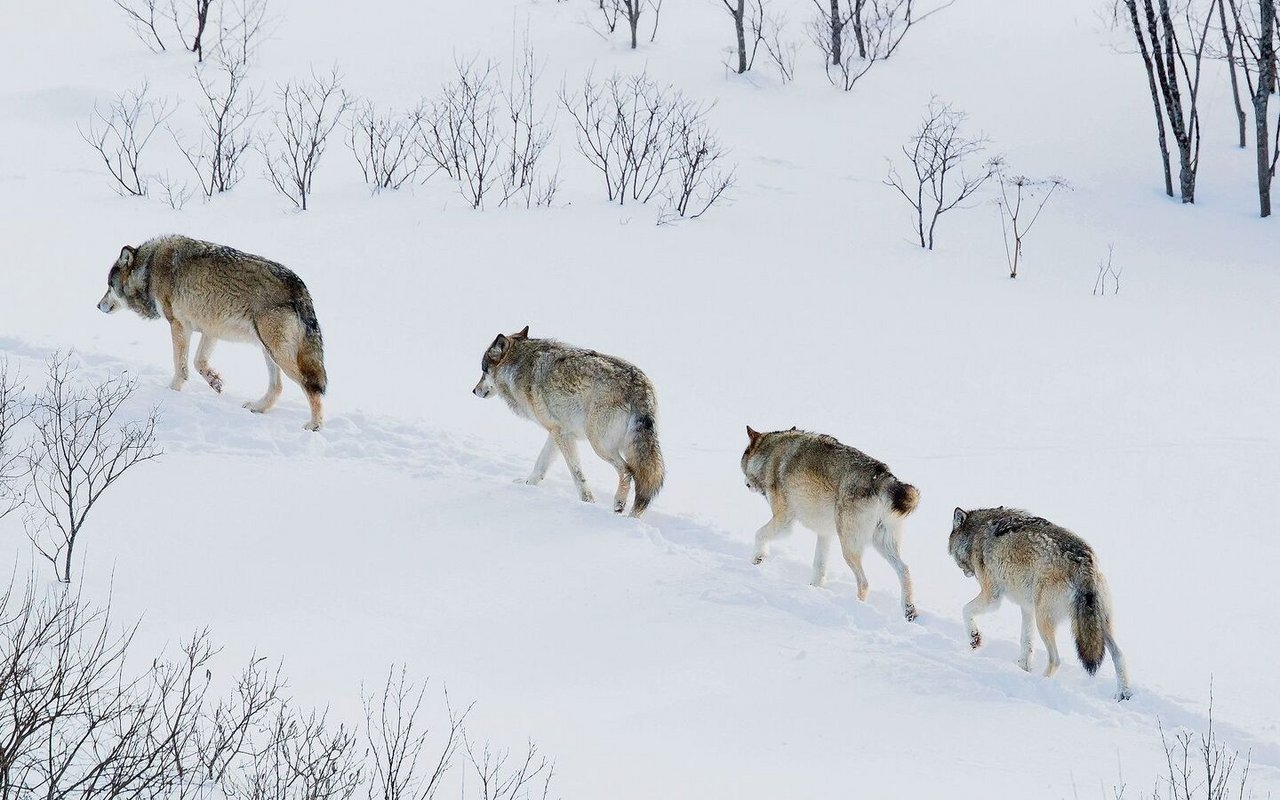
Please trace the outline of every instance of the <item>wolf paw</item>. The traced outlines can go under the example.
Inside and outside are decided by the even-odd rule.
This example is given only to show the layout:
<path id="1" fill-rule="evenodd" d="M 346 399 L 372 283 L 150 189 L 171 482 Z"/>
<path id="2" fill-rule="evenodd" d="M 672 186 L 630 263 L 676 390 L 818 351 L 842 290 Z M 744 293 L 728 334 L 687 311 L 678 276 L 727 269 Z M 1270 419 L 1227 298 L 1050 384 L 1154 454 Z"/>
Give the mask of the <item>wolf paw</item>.
<path id="1" fill-rule="evenodd" d="M 209 386 L 217 393 L 221 393 L 223 388 L 223 381 L 219 373 L 211 369 L 200 372 L 201 376 L 205 379 Z"/>
<path id="2" fill-rule="evenodd" d="M 970 645 L 971 649 L 977 649 L 981 647 L 982 643 L 982 638 L 980 633 L 976 631 L 970 632 Z"/>
<path id="3" fill-rule="evenodd" d="M 304 429 L 310 431 L 314 432 L 320 430 L 322 426 L 320 422 L 310 421 L 304 425 Z"/>
<path id="4" fill-rule="evenodd" d="M 764 554 L 756 554 L 753 558 L 752 564 L 757 565 L 761 565 L 765 561 L 767 556 Z"/>
<path id="5" fill-rule="evenodd" d="M 264 413 L 267 409 L 257 402 L 248 401 L 242 404 L 242 407 L 249 410 L 253 413 L 260 414 Z"/>
<path id="6" fill-rule="evenodd" d="M 1128 700 L 1132 698 L 1132 691 L 1129 689 L 1124 689 L 1118 693 L 1116 698 L 1118 702 L 1122 702 Z"/>
<path id="7" fill-rule="evenodd" d="M 589 492 L 582 492 L 580 496 L 581 501 L 585 503 L 594 503 L 595 501 L 594 496 Z"/>
<path id="8" fill-rule="evenodd" d="M 185 385 L 186 379 L 179 377 L 174 377 L 169 385 L 169 388 L 174 391 L 181 391 Z"/>
<path id="9" fill-rule="evenodd" d="M 625 507 L 625 501 L 621 502 L 614 502 L 613 509 L 614 513 L 620 514 L 624 513 Z"/>
<path id="10" fill-rule="evenodd" d="M 912 604 L 907 604 L 904 608 L 904 614 L 905 618 L 908 622 L 912 622 L 916 621 L 918 614 L 916 607 Z"/>

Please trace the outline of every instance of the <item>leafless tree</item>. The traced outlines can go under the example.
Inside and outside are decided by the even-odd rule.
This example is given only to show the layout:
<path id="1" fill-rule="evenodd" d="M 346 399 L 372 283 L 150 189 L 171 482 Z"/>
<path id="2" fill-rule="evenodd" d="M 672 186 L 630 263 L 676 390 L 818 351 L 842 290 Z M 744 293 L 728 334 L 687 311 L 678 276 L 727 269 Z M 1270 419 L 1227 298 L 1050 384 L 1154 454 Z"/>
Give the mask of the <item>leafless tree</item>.
<path id="1" fill-rule="evenodd" d="M 35 397 L 33 413 L 34 441 L 27 457 L 32 503 L 44 516 L 28 524 L 28 534 L 39 553 L 52 564 L 58 580 L 68 584 L 72 579 L 74 551 L 88 516 L 104 492 L 135 465 L 155 458 L 162 453 L 156 442 L 157 413 L 153 410 L 144 418 L 126 421 L 119 420 L 123 406 L 135 392 L 137 381 L 121 374 L 87 386 L 77 381 L 69 355 L 56 355 L 50 361 L 45 388 Z"/>
<path id="2" fill-rule="evenodd" d="M 995 171 L 1000 192 L 996 202 L 1000 211 L 1005 248 L 1010 270 L 1010 278 L 1016 278 L 1021 260 L 1024 237 L 1029 233 L 1053 194 L 1060 189 L 1070 190 L 1070 186 L 1062 178 L 1032 179 L 1025 176 L 1009 174 L 1007 165 L 1002 162 L 996 162 Z"/>
<path id="3" fill-rule="evenodd" d="M 203 61 L 205 49 L 205 35 L 211 13 L 214 8 L 214 0 L 169 0 L 169 16 L 175 27 L 184 47 L 197 55 L 198 61 Z"/>
<path id="4" fill-rule="evenodd" d="M 149 95 L 149 82 L 143 81 L 137 89 L 124 92 L 111 101 L 104 111 L 95 104 L 93 117 L 86 128 L 79 129 L 82 139 L 94 149 L 110 174 L 117 193 L 128 196 L 147 196 L 152 178 L 142 167 L 143 154 L 155 133 L 160 129 L 172 113 L 169 101 L 153 99 Z"/>
<path id="5" fill-rule="evenodd" d="M 362 786 L 362 754 L 358 749 L 358 736 L 354 730 L 342 724 L 334 725 L 327 720 L 327 712 L 312 712 L 304 716 L 284 704 L 279 703 L 262 740 L 251 749 L 247 761 L 237 770 L 230 771 L 221 788 L 231 800 L 349 800 Z"/>
<path id="6" fill-rule="evenodd" d="M 1255 131 L 1257 162 L 1257 175 L 1260 210 L 1260 216 L 1264 218 L 1271 215 L 1271 184 L 1275 174 L 1277 158 L 1280 154 L 1280 122 L 1277 123 L 1275 150 L 1269 156 L 1268 149 L 1270 136 L 1269 131 L 1268 105 L 1271 93 L 1275 91 L 1277 76 L 1275 44 L 1276 30 L 1275 0 L 1259 0 L 1259 29 L 1256 61 L 1257 65 L 1257 78 L 1252 97 L 1255 121 Z"/>
<path id="7" fill-rule="evenodd" d="M 923 11 L 916 0 L 845 0 L 843 7 L 840 0 L 811 0 L 818 11 L 810 27 L 810 37 L 823 56 L 827 77 L 832 84 L 848 92 L 876 63 L 890 59 L 912 27 L 951 5 L 955 0 L 941 0 Z"/>
<path id="8" fill-rule="evenodd" d="M 160 6 L 160 0 L 112 0 L 115 4 L 128 18 L 131 28 L 138 39 L 154 52 L 163 52 L 167 49 L 157 27 L 165 13 Z"/>
<path id="9" fill-rule="evenodd" d="M 454 79 L 445 85 L 431 105 L 423 126 L 424 145 L 428 158 L 458 184 L 461 194 L 474 209 L 482 208 L 487 194 L 498 180 L 499 164 L 504 152 L 500 135 L 498 118 L 500 97 L 498 67 L 488 60 L 482 64 L 473 59 L 455 62 L 456 73 Z"/>
<path id="10" fill-rule="evenodd" d="M 891 161 L 885 184 L 895 189 L 912 206 L 919 246 L 933 250 L 936 222 L 945 213 L 960 206 L 980 188 L 994 173 L 999 163 L 999 158 L 988 158 L 975 169 L 974 164 L 986 149 L 989 141 L 984 135 L 975 137 L 963 132 L 966 114 L 935 98 L 929 105 L 928 114 L 918 130 L 902 148 L 910 173 L 909 178 L 902 178 Z"/>
<path id="11" fill-rule="evenodd" d="M 364 696 L 365 734 L 368 746 L 368 800 L 433 800 L 462 742 L 464 720 L 470 708 L 457 715 L 448 708 L 448 728 L 433 757 L 427 753 L 429 731 L 420 713 L 426 684 L 416 685 L 407 681 L 405 670 L 402 666 L 398 672 L 393 668 L 389 673 L 379 697 Z"/>
<path id="12" fill-rule="evenodd" d="M 1226 62 L 1238 131 L 1238 146 L 1243 150 L 1247 145 L 1247 116 L 1241 96 L 1241 89 L 1239 76 L 1242 52 L 1238 39 L 1237 28 L 1233 20 L 1229 19 L 1226 0 L 1210 0 L 1210 14 L 1216 8 L 1221 48 L 1212 42 L 1206 44 L 1206 55 Z"/>
<path id="13" fill-rule="evenodd" d="M 660 16 L 664 0 L 647 0 L 653 11 L 653 25 L 651 30 L 650 43 L 655 42 L 660 19 Z"/>
<path id="14" fill-rule="evenodd" d="M 366 100 L 353 105 L 347 143 L 355 157 L 366 182 L 374 193 L 387 189 L 398 189 L 417 175 L 426 159 L 422 144 L 422 128 L 425 112 L 422 105 L 405 112 L 386 111 L 380 113 L 370 101 Z"/>
<path id="15" fill-rule="evenodd" d="M 33 411 L 31 404 L 24 398 L 24 386 L 16 370 L 11 371 L 7 360 L 0 359 L 0 520 L 25 505 L 25 499 L 29 462 L 25 444 L 18 442 L 17 430 Z"/>
<path id="16" fill-rule="evenodd" d="M 727 153 L 707 127 L 700 115 L 695 117 L 687 117 L 678 121 L 673 132 L 673 152 L 671 180 L 665 191 L 668 213 L 680 217 L 696 219 L 706 212 L 732 187 L 735 177 L 734 167 L 726 166 Z"/>
<path id="17" fill-rule="evenodd" d="M 1111 281 L 1112 294 L 1118 294 L 1120 287 L 1120 279 L 1123 268 L 1115 265 L 1113 261 L 1114 251 L 1114 244 L 1108 244 L 1106 260 L 1099 260 L 1098 271 L 1093 290 L 1094 296 L 1103 296 L 1107 293 L 1108 277 Z"/>
<path id="18" fill-rule="evenodd" d="M 761 41 L 770 60 L 778 71 L 781 83 L 785 84 L 794 80 L 796 62 L 799 48 L 796 42 L 783 39 L 783 32 L 787 26 L 785 16 L 767 14 L 760 19 L 760 27 L 754 33 Z"/>
<path id="19" fill-rule="evenodd" d="M 173 210 L 181 210 L 190 199 L 194 193 L 188 181 L 174 178 L 167 172 L 163 174 L 154 176 L 154 180 L 160 188 L 160 196 Z"/>
<path id="20" fill-rule="evenodd" d="M 745 74 L 754 64 L 756 54 L 766 35 L 766 17 L 762 0 L 720 0 L 721 4 L 729 14 L 734 26 L 737 63 L 733 68 L 737 74 Z M 748 32 L 751 40 L 748 44 Z"/>
<path id="21" fill-rule="evenodd" d="M 677 172 L 704 190 L 715 183 L 714 174 L 728 180 L 719 191 L 710 191 L 711 202 L 720 197 L 731 180 L 732 170 L 720 169 L 721 149 L 707 128 L 708 105 L 690 99 L 674 87 L 656 84 L 645 72 L 627 77 L 617 73 L 599 84 L 588 74 L 579 93 L 561 89 L 561 102 L 575 122 L 578 149 L 603 176 L 608 200 L 624 205 L 628 199 L 647 203 L 654 195 L 672 189 L 671 180 Z M 714 147 L 715 158 L 709 158 L 710 150 L 699 155 L 700 144 Z M 673 196 L 681 197 L 684 191 L 676 187 Z"/>
<path id="22" fill-rule="evenodd" d="M 541 755 L 536 745 L 530 740 L 522 754 L 513 755 L 509 750 L 497 750 L 487 743 L 479 747 L 464 735 L 464 748 L 472 773 L 478 784 L 476 794 L 479 800 L 546 800 L 554 774 L 554 763 Z"/>
<path id="23" fill-rule="evenodd" d="M 243 158 L 254 142 L 252 123 L 261 112 L 258 93 L 247 85 L 247 55 L 244 50 L 236 49 L 216 58 L 216 77 L 208 74 L 209 66 L 196 66 L 194 77 L 202 98 L 199 108 L 201 127 L 199 139 L 192 145 L 184 145 L 177 133 L 170 127 L 170 132 L 196 176 L 202 193 L 207 198 L 233 188 L 244 175 Z"/>
<path id="24" fill-rule="evenodd" d="M 501 206 L 515 200 L 522 201 L 526 208 L 551 205 L 559 185 L 558 169 L 548 172 L 543 169 L 544 156 L 552 139 L 555 106 L 545 107 L 536 100 L 536 89 L 541 72 L 541 67 L 530 45 L 526 41 L 520 61 L 511 65 L 506 88 L 502 93 L 509 128 L 505 140 L 505 156 L 500 181 L 503 195 Z"/>
<path id="25" fill-rule="evenodd" d="M 608 0 L 616 5 L 621 11 L 628 24 L 630 35 L 630 46 L 633 50 L 637 48 L 639 23 L 648 0 Z M 652 36 L 656 37 L 656 26 Z"/>
<path id="26" fill-rule="evenodd" d="M 274 27 L 275 19 L 269 12 L 268 0 L 219 0 L 217 11 L 217 42 L 215 54 L 220 61 L 242 62 L 246 65 L 252 62 L 264 38 L 268 36 Z"/>
<path id="27" fill-rule="evenodd" d="M 258 146 L 266 163 L 266 175 L 276 189 L 301 210 L 306 210 L 313 190 L 314 178 L 330 135 L 350 107 L 351 100 L 341 86 L 341 75 L 335 66 L 327 75 L 321 75 L 313 71 L 310 80 L 291 81 L 278 87 L 280 106 L 273 119 L 274 135 L 260 141 Z"/>
<path id="28" fill-rule="evenodd" d="M 1203 9 L 1193 2 L 1179 9 L 1172 9 L 1169 0 L 1144 0 L 1123 0 L 1134 36 L 1146 70 L 1158 127 L 1158 138 L 1165 167 L 1167 195 L 1174 195 L 1165 134 L 1166 123 L 1179 153 L 1179 189 L 1183 203 L 1194 203 L 1196 174 L 1198 169 L 1201 132 L 1198 105 L 1202 67 L 1212 17 L 1211 8 Z M 1201 12 L 1201 19 L 1196 18 L 1194 11 Z"/>

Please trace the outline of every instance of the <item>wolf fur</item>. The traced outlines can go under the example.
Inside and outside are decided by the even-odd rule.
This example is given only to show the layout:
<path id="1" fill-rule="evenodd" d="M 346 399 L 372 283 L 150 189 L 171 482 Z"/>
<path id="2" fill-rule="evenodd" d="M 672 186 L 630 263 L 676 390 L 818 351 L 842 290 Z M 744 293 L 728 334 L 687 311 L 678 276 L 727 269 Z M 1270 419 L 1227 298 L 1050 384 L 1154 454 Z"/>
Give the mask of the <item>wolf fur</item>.
<path id="1" fill-rule="evenodd" d="M 126 306 L 146 319 L 165 318 L 170 324 L 173 348 L 174 374 L 170 388 L 180 391 L 188 378 L 188 341 L 194 331 L 202 334 L 195 355 L 195 369 L 217 393 L 223 391 L 222 377 L 208 362 L 217 340 L 256 342 L 262 347 L 269 375 L 268 389 L 261 399 L 244 405 L 255 413 L 264 413 L 274 406 L 282 392 L 281 370 L 302 387 L 310 405 L 311 417 L 306 427 L 317 431 L 323 424 L 322 398 L 327 386 L 322 337 L 311 297 L 301 278 L 281 264 L 231 248 L 175 235 L 152 239 L 139 246 L 124 246 L 108 274 L 108 287 L 97 308 L 111 314 Z"/>
<path id="2" fill-rule="evenodd" d="M 1018 509 L 1000 508 L 966 511 L 956 507 L 948 551 L 966 575 L 978 578 L 980 594 L 964 606 L 964 618 L 973 648 L 981 647 L 982 637 L 974 621 L 975 615 L 995 609 L 1006 595 L 1022 609 L 1021 653 L 1018 663 L 1023 670 L 1030 670 L 1033 623 L 1043 640 L 1049 659 L 1044 676 L 1053 676 L 1061 663 L 1056 643 L 1056 627 L 1065 618 L 1071 618 L 1078 657 L 1089 674 L 1096 674 L 1105 652 L 1110 651 L 1121 701 L 1131 696 L 1124 658 L 1113 637 L 1111 603 L 1105 578 L 1099 568 L 1094 550 L 1082 539 L 1067 529 Z"/>
<path id="3" fill-rule="evenodd" d="M 528 326 L 515 334 L 497 336 L 483 354 L 481 362 L 482 375 L 472 393 L 484 399 L 497 392 L 517 415 L 537 421 L 549 435 L 526 483 L 534 486 L 543 480 L 557 451 L 563 455 L 583 502 L 595 502 L 582 471 L 577 452 L 577 440 L 585 437 L 598 456 L 618 470 L 618 484 L 612 509 L 622 514 L 634 479 L 635 496 L 631 514 L 637 518 L 649 507 L 663 485 L 665 469 L 657 434 L 657 405 L 653 386 L 641 370 L 622 359 L 548 339 L 529 338 Z"/>
<path id="4" fill-rule="evenodd" d="M 756 532 L 754 563 L 761 564 L 769 555 L 771 541 L 787 533 L 796 520 L 817 533 L 812 582 L 817 587 L 825 584 L 832 535 L 839 539 L 843 556 L 856 577 L 859 600 L 866 600 L 869 585 L 861 562 L 865 548 L 869 543 L 892 565 L 900 580 L 903 612 L 908 621 L 916 619 L 911 573 L 899 553 L 903 519 L 917 507 L 920 498 L 916 488 L 897 479 L 885 464 L 826 435 L 797 430 L 760 433 L 747 426 L 748 445 L 740 461 L 748 489 L 764 494 L 772 509 L 772 518 Z"/>

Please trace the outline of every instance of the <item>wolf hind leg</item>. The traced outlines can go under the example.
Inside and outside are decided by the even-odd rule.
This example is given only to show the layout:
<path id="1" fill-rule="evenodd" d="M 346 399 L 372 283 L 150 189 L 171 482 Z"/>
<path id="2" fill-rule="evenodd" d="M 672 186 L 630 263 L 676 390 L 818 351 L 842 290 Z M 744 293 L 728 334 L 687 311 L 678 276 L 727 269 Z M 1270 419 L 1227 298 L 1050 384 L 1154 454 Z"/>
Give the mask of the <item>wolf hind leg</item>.
<path id="1" fill-rule="evenodd" d="M 594 503 L 594 497 L 587 484 L 579 458 L 576 439 L 562 432 L 555 434 L 554 440 L 566 463 L 579 493 L 580 498 L 583 502 Z"/>
<path id="2" fill-rule="evenodd" d="M 268 373 L 268 386 L 265 394 L 257 401 L 246 402 L 242 405 L 254 413 L 265 413 L 274 407 L 282 392 L 281 370 L 264 344 L 263 353 Z"/>
<path id="3" fill-rule="evenodd" d="M 899 579 L 901 591 L 901 598 L 904 616 L 909 621 L 915 621 L 917 614 L 914 599 L 914 588 L 911 573 L 900 553 L 900 537 L 898 524 L 887 520 L 881 520 L 872 539 L 873 546 L 895 571 Z"/>
<path id="4" fill-rule="evenodd" d="M 188 377 L 189 332 L 185 325 L 178 319 L 170 319 L 173 354 L 174 374 L 169 387 L 175 391 L 181 391 Z"/>
<path id="5" fill-rule="evenodd" d="M 1000 595 L 988 577 L 979 571 L 980 592 L 976 597 L 964 605 L 962 614 L 966 628 L 970 638 L 970 649 L 976 649 L 982 646 L 982 636 L 976 624 L 975 617 L 990 610 L 999 605 L 1000 601 Z"/>
<path id="6" fill-rule="evenodd" d="M 305 428 L 316 431 L 323 425 L 323 412 L 321 398 L 322 387 L 314 387 L 298 361 L 304 333 L 301 322 L 292 309 L 282 307 L 270 311 L 255 320 L 255 328 L 267 354 L 278 370 L 271 372 L 271 384 L 260 405 L 270 397 L 270 402 L 257 413 L 263 413 L 274 405 L 280 394 L 278 386 L 280 370 L 303 389 L 310 407 L 311 417 Z"/>
<path id="7" fill-rule="evenodd" d="M 1108 623 L 1108 628 L 1104 634 L 1105 645 L 1112 658 L 1117 680 L 1117 699 L 1123 701 L 1131 698 L 1132 696 L 1125 660 L 1122 652 L 1116 644 Z"/>
<path id="8" fill-rule="evenodd" d="M 603 460 L 610 464 L 618 472 L 618 485 L 614 496 L 613 511 L 620 514 L 624 512 L 632 483 L 632 474 L 631 469 L 616 448 L 611 450 L 593 436 L 588 436 L 588 441 L 595 453 Z"/>
<path id="9" fill-rule="evenodd" d="M 769 493 L 768 497 L 771 507 L 772 515 L 769 521 L 758 530 L 755 535 L 755 548 L 753 556 L 753 564 L 757 565 L 762 564 L 770 555 L 770 545 L 773 540 L 789 533 L 794 519 L 785 497 L 781 492 Z"/>
<path id="10" fill-rule="evenodd" d="M 221 393 L 223 388 L 223 382 L 219 373 L 211 367 L 209 361 L 217 341 L 216 337 L 207 332 L 203 332 L 195 356 L 195 366 L 197 371 L 215 392 Z"/>
<path id="11" fill-rule="evenodd" d="M 878 522 L 877 511 L 864 499 L 850 499 L 842 497 L 837 501 L 836 516 L 836 530 L 846 562 L 855 575 L 859 601 L 866 601 L 869 590 L 869 584 L 862 563 L 862 558 L 867 544 L 873 537 L 874 529 Z"/>
<path id="12" fill-rule="evenodd" d="M 1053 677 L 1059 668 L 1061 661 L 1060 655 L 1056 644 L 1056 621 L 1052 618 L 1048 603 L 1037 603 L 1035 614 L 1036 624 L 1048 655 L 1048 662 L 1044 674 L 1046 678 Z"/>

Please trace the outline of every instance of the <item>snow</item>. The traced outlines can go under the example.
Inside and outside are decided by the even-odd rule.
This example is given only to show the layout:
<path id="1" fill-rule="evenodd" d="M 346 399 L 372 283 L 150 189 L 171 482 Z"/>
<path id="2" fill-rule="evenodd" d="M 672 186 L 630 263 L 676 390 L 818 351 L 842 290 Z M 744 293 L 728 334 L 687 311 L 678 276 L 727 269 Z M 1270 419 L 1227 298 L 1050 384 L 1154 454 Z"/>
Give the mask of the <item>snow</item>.
<path id="1" fill-rule="evenodd" d="M 296 697 L 356 719 L 360 690 L 398 662 L 476 703 L 472 724 L 501 743 L 533 739 L 557 761 L 557 792 L 567 797 L 1041 796 L 1108 797 L 1120 782 L 1147 788 L 1163 763 L 1157 724 L 1203 728 L 1211 679 L 1219 735 L 1252 758 L 1258 796 L 1280 789 L 1280 632 L 1272 618 L 1280 542 L 1271 512 L 1280 475 L 1276 223 L 1254 218 L 1251 151 L 1237 152 L 1223 80 L 1207 88 L 1205 152 L 1196 207 L 1163 198 L 1144 78 L 1089 6 L 964 0 L 925 23 L 848 95 L 830 88 L 805 50 L 797 84 L 727 75 L 718 62 L 732 34 L 715 2 L 667 3 L 656 42 L 633 53 L 585 28 L 586 0 L 459 3 L 364 2 L 359 11 L 271 0 L 280 22 L 252 74 L 265 86 L 338 62 L 352 92 L 402 107 L 435 90 L 458 55 L 506 59 L 525 32 L 546 62 L 543 97 L 586 72 L 642 69 L 716 105 L 711 119 L 740 166 L 734 202 L 690 224 L 655 226 L 656 207 L 608 205 L 560 117 L 561 208 L 471 212 L 440 176 L 418 188 L 369 198 L 344 144 L 324 154 L 311 211 L 293 214 L 253 167 L 233 193 L 174 212 L 158 201 L 118 199 L 76 131 L 93 108 L 146 76 L 157 94 L 186 96 L 177 124 L 193 111 L 188 55 L 146 53 L 110 3 L 75 10 L 29 3 L 0 32 L 0 51 L 42 55 L 9 59 L 0 81 L 0 222 L 6 245 L 0 301 L 0 352 L 36 383 L 49 352 L 74 347 L 88 379 L 127 368 L 142 382 L 135 408 L 160 405 L 165 456 L 130 473 L 94 512 L 82 557 L 86 593 L 111 599 L 120 620 L 141 615 L 144 653 L 209 625 L 229 671 L 252 651 L 282 658 Z M 226 343 L 214 355 L 227 387 L 219 397 L 194 376 L 182 394 L 168 391 L 170 344 L 163 325 L 94 308 L 118 247 L 173 230 L 282 260 L 307 280 L 324 330 L 330 384 L 325 431 L 308 434 L 302 393 L 290 383 L 278 409 L 259 417 L 239 407 L 260 394 L 266 377 L 255 349 Z M 619 355 L 643 367 L 658 388 L 668 485 L 641 523 L 609 514 L 610 468 L 583 455 L 599 504 L 581 505 L 561 465 L 538 489 L 511 483 L 528 472 L 544 436 L 537 427 L 469 394 L 485 344 L 528 323 L 532 332 Z M 1074 529 L 1095 546 L 1109 580 L 1136 697 L 1117 705 L 1109 662 L 1090 680 L 1071 655 L 1052 681 L 1016 669 L 1017 613 L 1009 606 L 981 620 L 988 645 L 971 654 L 958 616 L 976 590 L 945 554 L 953 506 L 1018 505 Z M 751 566 L 751 535 L 769 517 L 766 503 L 743 487 L 738 465 L 747 423 L 760 430 L 798 426 L 830 433 L 880 458 L 922 491 L 921 507 L 907 522 L 903 554 L 915 574 L 920 623 L 901 621 L 893 572 L 869 555 L 870 599 L 862 605 L 837 559 L 826 591 L 807 586 L 813 534 L 797 528 L 764 567 Z M 1021 172 L 1064 175 L 1076 189 L 1055 198 L 1028 239 L 1020 279 L 1007 279 L 996 209 L 986 204 L 943 217 L 935 253 L 913 247 L 906 207 L 880 180 L 934 93 L 964 110 Z M 0 522 L 0 572 L 32 565 L 21 527 Z M 1124 270 L 1118 296 L 1089 293 L 1109 242 Z M 797 0 L 790 14 L 794 39 L 809 11 Z"/>

